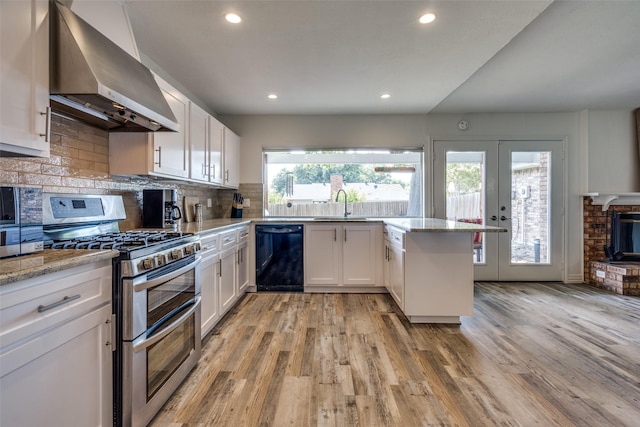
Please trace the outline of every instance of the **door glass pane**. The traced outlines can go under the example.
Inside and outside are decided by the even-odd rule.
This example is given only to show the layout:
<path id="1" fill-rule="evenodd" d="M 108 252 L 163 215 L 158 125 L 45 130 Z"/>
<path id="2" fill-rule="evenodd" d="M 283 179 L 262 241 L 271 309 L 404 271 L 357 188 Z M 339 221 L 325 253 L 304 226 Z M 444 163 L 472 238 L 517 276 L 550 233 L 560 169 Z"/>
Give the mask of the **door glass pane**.
<path id="1" fill-rule="evenodd" d="M 446 155 L 445 178 L 446 210 L 446 218 L 450 220 L 481 224 L 485 222 L 484 215 L 485 193 L 485 151 L 468 151 L 460 152 L 448 151 Z M 483 233 L 474 233 L 473 240 L 474 260 L 476 264 L 485 262 L 485 254 L 483 250 Z"/>
<path id="2" fill-rule="evenodd" d="M 550 221 L 551 153 L 547 151 L 531 152 L 517 152 L 513 151 L 511 159 L 511 262 L 521 264 L 548 264 L 550 257 Z"/>

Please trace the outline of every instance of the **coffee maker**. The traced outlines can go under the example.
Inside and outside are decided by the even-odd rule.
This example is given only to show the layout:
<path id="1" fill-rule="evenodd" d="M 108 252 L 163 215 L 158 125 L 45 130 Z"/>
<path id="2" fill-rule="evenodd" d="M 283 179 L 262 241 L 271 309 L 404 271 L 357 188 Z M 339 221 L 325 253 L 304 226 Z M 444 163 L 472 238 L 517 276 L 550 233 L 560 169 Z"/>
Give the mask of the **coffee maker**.
<path id="1" fill-rule="evenodd" d="M 172 189 L 162 190 L 164 189 L 145 189 L 143 192 L 143 211 L 142 226 L 148 228 L 177 228 L 177 220 L 183 217 L 177 201 L 177 191 Z"/>

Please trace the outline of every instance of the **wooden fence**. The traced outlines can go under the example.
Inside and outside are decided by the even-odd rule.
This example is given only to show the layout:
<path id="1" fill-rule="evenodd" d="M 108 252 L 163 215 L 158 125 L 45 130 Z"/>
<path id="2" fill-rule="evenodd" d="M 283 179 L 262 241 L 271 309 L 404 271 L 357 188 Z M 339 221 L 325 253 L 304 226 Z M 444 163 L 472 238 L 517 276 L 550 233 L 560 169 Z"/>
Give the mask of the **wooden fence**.
<path id="1" fill-rule="evenodd" d="M 290 208 L 283 204 L 269 204 L 268 210 L 269 216 L 279 216 L 286 217 L 290 216 L 299 217 L 342 217 L 344 214 L 344 203 L 320 203 L 316 204 L 293 204 Z M 348 209 L 351 217 L 398 217 L 407 215 L 408 201 L 373 201 L 369 202 L 360 202 L 348 203 Z"/>
<path id="2" fill-rule="evenodd" d="M 447 197 L 446 204 L 447 219 L 453 220 L 464 219 L 473 219 L 482 218 L 481 199 L 481 193 L 472 193 L 458 196 Z"/>

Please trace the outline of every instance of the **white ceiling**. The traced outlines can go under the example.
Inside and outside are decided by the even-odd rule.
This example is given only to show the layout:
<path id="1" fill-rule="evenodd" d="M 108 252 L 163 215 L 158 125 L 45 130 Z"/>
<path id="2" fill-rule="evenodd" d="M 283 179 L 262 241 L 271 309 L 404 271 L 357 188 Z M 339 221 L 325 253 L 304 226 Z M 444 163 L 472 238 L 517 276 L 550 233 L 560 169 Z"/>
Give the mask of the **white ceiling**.
<path id="1" fill-rule="evenodd" d="M 315 0 L 281 1 L 125 0 L 138 47 L 142 52 L 218 114 L 361 114 L 579 111 L 585 109 L 630 109 L 640 107 L 640 0 L 579 0 L 533 1 L 525 0 L 419 1 Z M 417 17 L 430 10 L 439 18 L 432 24 L 420 25 Z M 243 22 L 235 26 L 223 19 L 230 10 L 242 16 Z M 272 91 L 280 96 L 274 101 L 266 98 Z M 392 94 L 388 100 L 379 99 L 384 92 Z"/>

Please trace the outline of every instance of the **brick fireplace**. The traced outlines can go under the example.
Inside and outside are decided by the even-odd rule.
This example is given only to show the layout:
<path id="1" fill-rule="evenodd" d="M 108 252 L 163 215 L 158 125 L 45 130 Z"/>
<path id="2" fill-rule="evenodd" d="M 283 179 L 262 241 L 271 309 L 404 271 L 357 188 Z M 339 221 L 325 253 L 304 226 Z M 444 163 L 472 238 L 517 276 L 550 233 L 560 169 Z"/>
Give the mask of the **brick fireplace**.
<path id="1" fill-rule="evenodd" d="M 640 211 L 640 205 L 622 205 L 610 206 L 606 211 L 602 211 L 602 205 L 591 205 L 591 197 L 584 197 L 583 202 L 584 228 L 584 276 L 587 283 L 600 287 L 619 294 L 626 295 L 640 296 L 640 263 L 629 262 L 612 264 L 605 261 L 606 257 L 604 251 L 609 231 L 607 225 L 607 220 L 613 208 L 619 212 Z"/>

